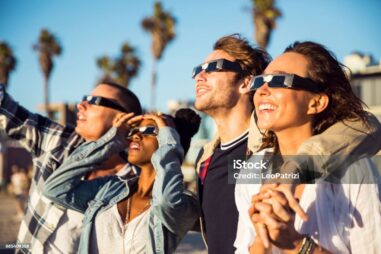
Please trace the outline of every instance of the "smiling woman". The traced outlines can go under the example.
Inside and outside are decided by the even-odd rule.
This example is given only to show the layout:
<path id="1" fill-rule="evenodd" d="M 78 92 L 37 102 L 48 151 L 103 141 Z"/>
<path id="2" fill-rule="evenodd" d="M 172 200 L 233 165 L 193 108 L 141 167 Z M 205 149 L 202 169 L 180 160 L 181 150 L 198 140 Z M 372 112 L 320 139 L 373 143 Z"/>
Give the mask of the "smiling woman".
<path id="1" fill-rule="evenodd" d="M 345 168 L 338 174 L 343 176 L 335 183 L 319 180 L 315 184 L 300 184 L 296 186 L 295 195 L 300 201 L 300 205 L 310 218 L 304 222 L 299 215 L 291 212 L 284 186 L 280 185 L 241 184 L 236 186 L 236 202 L 240 214 L 238 228 L 241 232 L 237 236 L 235 244 L 240 253 L 279 253 L 372 253 L 379 253 L 381 249 L 381 229 L 378 225 L 381 221 L 380 204 L 380 176 L 370 158 L 357 158 L 348 154 L 346 160 Z M 363 109 L 361 101 L 354 95 L 347 78 L 340 64 L 324 46 L 311 42 L 294 43 L 265 69 L 264 75 L 254 78 L 251 89 L 255 91 L 254 100 L 257 126 L 264 131 L 264 143 L 261 149 L 256 155 L 270 158 L 270 173 L 279 172 L 276 155 L 285 161 L 288 155 L 296 155 L 302 143 L 312 136 L 322 132 L 335 123 L 345 120 L 354 123 L 358 121 L 362 122 L 364 127 L 368 126 L 368 113 Z M 269 242 L 262 238 L 262 231 L 268 236 Z M 310 170 L 304 166 L 301 170 Z M 294 77 L 286 82 L 287 77 Z"/>
<path id="2" fill-rule="evenodd" d="M 304 140 L 312 135 L 312 120 L 314 116 L 325 110 L 330 100 L 326 94 L 316 92 L 324 89 L 307 78 L 308 68 L 308 60 L 301 54 L 291 52 L 287 52 L 276 59 L 266 68 L 265 73 L 266 78 L 262 79 L 263 84 L 251 87 L 255 90 L 254 101 L 257 119 L 258 128 L 269 130 L 276 133 L 278 140 L 282 137 L 286 137 L 286 141 L 290 136 L 290 131 L 294 131 L 296 127 L 300 131 L 299 135 L 304 135 Z M 282 83 L 280 78 L 274 80 L 274 77 L 282 77 L 279 73 L 283 73 L 283 77 L 297 77 L 297 79 L 292 79 L 293 82 L 287 85 Z M 296 154 L 296 151 L 287 151 L 288 154 Z M 301 137 L 300 142 L 304 141 Z M 284 155 L 286 151 L 282 151 Z M 299 143 L 294 146 L 299 146 Z M 257 76 L 254 83 L 258 78 Z"/>

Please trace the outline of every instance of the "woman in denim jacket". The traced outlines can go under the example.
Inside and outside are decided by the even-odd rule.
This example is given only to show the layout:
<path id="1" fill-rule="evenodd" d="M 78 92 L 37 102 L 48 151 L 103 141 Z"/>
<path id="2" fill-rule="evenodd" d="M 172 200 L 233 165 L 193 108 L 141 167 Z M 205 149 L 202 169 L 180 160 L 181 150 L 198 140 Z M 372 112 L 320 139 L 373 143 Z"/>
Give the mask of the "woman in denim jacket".
<path id="1" fill-rule="evenodd" d="M 166 116 L 150 114 L 131 118 L 132 114 L 124 114 L 110 130 L 100 140 L 85 143 L 72 154 L 61 167 L 50 176 L 46 183 L 44 195 L 59 205 L 84 213 L 83 229 L 78 253 L 172 253 L 186 233 L 194 224 L 198 214 L 198 201 L 196 197 L 184 189 L 181 167 L 184 151 L 188 151 L 191 137 L 197 132 L 200 122 L 199 116 L 189 109 L 182 109 L 177 112 L 173 122 Z M 96 169 L 99 164 L 112 154 L 122 151 L 126 146 L 128 142 L 128 163 L 125 168 L 123 176 L 108 176 L 89 181 L 83 179 L 85 175 Z M 131 130 L 130 126 L 138 125 L 138 127 Z M 180 135 L 171 126 L 175 125 Z M 125 136 L 129 133 L 127 143 Z"/>

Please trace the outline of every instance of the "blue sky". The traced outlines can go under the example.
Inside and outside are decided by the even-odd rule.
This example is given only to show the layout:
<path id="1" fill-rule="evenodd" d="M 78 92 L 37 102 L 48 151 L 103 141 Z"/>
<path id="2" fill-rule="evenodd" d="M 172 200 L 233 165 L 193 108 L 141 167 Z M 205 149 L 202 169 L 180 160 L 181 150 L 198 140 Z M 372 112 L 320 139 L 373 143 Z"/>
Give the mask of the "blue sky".
<path id="1" fill-rule="evenodd" d="M 139 56 L 143 63 L 139 76 L 132 81 L 130 89 L 136 93 L 144 106 L 149 106 L 150 91 L 149 87 L 152 58 L 150 50 L 151 36 L 141 29 L 141 19 L 152 14 L 154 1 L 150 0 L 90 0 L 70 0 L 60 1 L 38 0 L 0 0 L 0 40 L 5 40 L 11 45 L 18 60 L 17 69 L 11 75 L 9 93 L 23 105 L 32 111 L 36 111 L 36 105 L 43 102 L 43 79 L 38 63 L 37 53 L 32 50 L 32 45 L 36 42 L 41 28 L 47 28 L 58 37 L 64 48 L 63 54 L 55 60 L 55 66 L 50 82 L 52 102 L 76 102 L 92 89 L 102 72 L 96 68 L 95 59 L 105 54 L 116 57 L 123 42 L 127 41 L 137 47 Z M 177 18 L 177 37 L 167 48 L 162 59 L 158 65 L 159 74 L 158 79 L 157 104 L 160 110 L 167 111 L 167 101 L 171 99 L 189 100 L 194 98 L 194 83 L 190 76 L 193 67 L 201 62 L 212 49 L 213 43 L 221 36 L 237 32 L 252 41 L 254 30 L 250 10 L 251 0 L 191 0 L 163 0 L 164 8 L 170 10 Z M 279 55 L 287 45 L 296 40 L 313 40 L 324 44 L 334 52 L 342 62 L 345 55 L 358 51 L 372 54 L 378 62 L 381 56 L 381 34 L 380 30 L 381 18 L 379 11 L 381 7 L 381 1 L 375 0 L 362 1 L 356 0 L 323 0 L 319 1 L 305 0 L 278 0 L 277 5 L 283 13 L 273 34 L 268 50 L 273 57 Z"/>

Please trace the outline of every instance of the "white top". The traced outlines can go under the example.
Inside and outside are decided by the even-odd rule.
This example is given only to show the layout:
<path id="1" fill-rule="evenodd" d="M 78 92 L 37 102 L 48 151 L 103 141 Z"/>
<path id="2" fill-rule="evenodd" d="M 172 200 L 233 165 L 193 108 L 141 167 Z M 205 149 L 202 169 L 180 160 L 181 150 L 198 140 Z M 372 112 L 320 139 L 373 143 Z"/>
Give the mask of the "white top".
<path id="1" fill-rule="evenodd" d="M 71 209 L 66 209 L 62 217 L 59 222 L 55 231 L 48 239 L 44 245 L 44 253 L 55 254 L 61 253 L 68 254 L 76 254 L 78 250 L 81 231 L 83 226 L 82 221 L 85 216 L 81 213 Z"/>
<path id="2" fill-rule="evenodd" d="M 95 219 L 95 223 L 91 237 L 91 253 L 119 253 L 128 254 L 145 253 L 146 242 L 148 237 L 148 227 L 149 209 L 148 209 L 125 225 L 118 212 L 117 203 L 110 208 L 100 213 Z"/>
<path id="3" fill-rule="evenodd" d="M 353 164 L 349 167 L 345 176 L 347 179 L 344 184 L 334 184 L 325 182 L 321 182 L 314 184 L 306 184 L 300 201 L 300 205 L 309 216 L 308 222 L 303 222 L 300 217 L 296 214 L 294 226 L 297 231 L 301 234 L 306 234 L 311 236 L 315 242 L 327 250 L 333 253 L 381 253 L 381 224 L 380 179 L 377 175 L 376 169 L 373 163 L 368 159 L 363 159 Z M 236 253 L 249 253 L 248 249 L 257 235 L 248 215 L 248 210 L 251 205 L 251 197 L 259 192 L 261 184 L 237 184 L 235 190 L 235 198 L 239 216 L 237 235 L 234 245 L 237 248 Z M 353 179 L 354 175 L 358 179 L 351 184 L 349 178 Z M 272 247 L 273 253 L 279 253 L 276 247 Z M 373 181 L 368 179 L 373 177 Z"/>
<path id="4" fill-rule="evenodd" d="M 55 254 L 62 253 L 66 254 L 77 253 L 79 245 L 80 237 L 83 226 L 83 221 L 84 215 L 81 213 L 71 209 L 66 209 L 55 230 L 44 245 L 44 253 L 49 253 Z M 122 176 L 128 173 L 131 168 L 127 163 L 123 168 L 118 171 L 117 176 Z"/>

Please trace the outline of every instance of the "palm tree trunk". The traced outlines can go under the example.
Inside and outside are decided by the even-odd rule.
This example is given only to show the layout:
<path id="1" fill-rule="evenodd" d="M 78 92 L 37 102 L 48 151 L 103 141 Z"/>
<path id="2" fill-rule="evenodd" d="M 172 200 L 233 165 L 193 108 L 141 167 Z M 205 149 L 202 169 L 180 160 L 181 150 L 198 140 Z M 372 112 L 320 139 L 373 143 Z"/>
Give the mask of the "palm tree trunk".
<path id="1" fill-rule="evenodd" d="M 151 78 L 151 110 L 154 111 L 156 107 L 156 91 L 157 73 L 157 61 L 156 57 L 153 57 L 152 71 Z"/>
<path id="2" fill-rule="evenodd" d="M 8 74 L 5 68 L 1 67 L 0 68 L 0 84 L 2 84 L 6 87 L 4 88 L 7 88 L 8 82 Z"/>
<path id="3" fill-rule="evenodd" d="M 48 78 L 45 77 L 44 80 L 44 106 L 46 114 L 48 117 L 48 118 L 52 119 L 52 115 L 50 110 L 49 109 L 49 82 Z"/>

